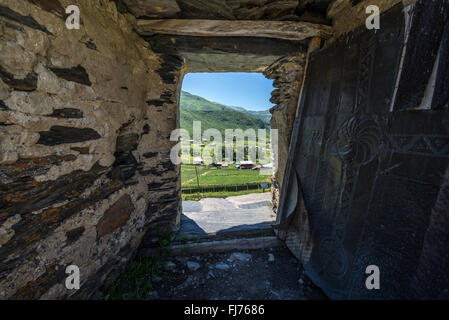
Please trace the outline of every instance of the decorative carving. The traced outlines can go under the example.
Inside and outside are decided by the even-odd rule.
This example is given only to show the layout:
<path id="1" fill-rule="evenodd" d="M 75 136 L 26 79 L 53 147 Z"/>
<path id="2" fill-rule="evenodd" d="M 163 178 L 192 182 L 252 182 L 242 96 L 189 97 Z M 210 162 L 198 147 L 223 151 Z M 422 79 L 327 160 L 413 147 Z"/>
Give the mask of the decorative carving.
<path id="1" fill-rule="evenodd" d="M 412 155 L 412 154 L 437 157 L 449 157 L 449 136 L 439 135 L 414 135 L 394 134 L 387 137 L 387 150 L 392 151 L 397 153 L 408 154 Z"/>
<path id="2" fill-rule="evenodd" d="M 332 154 L 336 156 L 344 163 L 348 166 L 355 164 L 356 165 L 365 165 L 371 162 L 378 154 L 382 144 L 382 132 L 379 126 L 375 120 L 369 118 L 363 119 L 357 119 L 356 117 L 352 117 L 343 123 L 343 125 L 336 131 L 336 140 Z"/>
<path id="3" fill-rule="evenodd" d="M 373 64 L 375 56 L 376 48 L 376 41 L 375 37 L 371 34 L 366 35 L 366 40 L 362 44 L 360 50 L 359 73 L 359 78 L 356 97 L 356 103 L 353 110 L 353 113 L 369 113 L 368 106 L 369 108 L 370 88 L 373 68 Z"/>

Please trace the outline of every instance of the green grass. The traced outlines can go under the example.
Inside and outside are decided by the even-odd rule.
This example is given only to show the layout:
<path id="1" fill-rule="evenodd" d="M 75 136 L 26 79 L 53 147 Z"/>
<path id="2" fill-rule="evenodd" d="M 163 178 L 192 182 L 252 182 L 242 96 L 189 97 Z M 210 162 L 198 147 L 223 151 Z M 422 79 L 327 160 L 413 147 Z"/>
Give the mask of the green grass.
<path id="1" fill-rule="evenodd" d="M 182 200 L 192 200 L 195 196 L 199 199 L 204 198 L 224 198 L 233 196 L 237 196 L 249 194 L 259 193 L 263 193 L 262 189 L 257 189 L 259 190 L 245 190 L 234 192 L 230 192 L 226 191 L 222 192 L 210 192 L 198 194 L 182 194 Z M 266 188 L 265 192 L 269 192 L 271 190 Z"/>
<path id="2" fill-rule="evenodd" d="M 259 170 L 236 169 L 234 165 L 229 166 L 231 167 L 218 169 L 214 167 L 202 166 L 197 166 L 199 183 L 201 185 L 224 185 L 237 184 L 270 182 L 272 176 L 261 175 Z M 182 186 L 196 186 L 197 182 L 195 166 L 181 165 L 181 176 Z"/>
<path id="3" fill-rule="evenodd" d="M 206 166 L 197 166 L 195 171 L 195 166 L 191 165 L 181 165 L 181 181 L 182 185 L 195 185 L 197 184 L 196 175 L 196 170 L 197 170 L 200 181 L 201 182 L 201 175 L 213 170 L 213 168 L 210 168 Z"/>
<path id="4" fill-rule="evenodd" d="M 110 285 L 106 299 L 111 300 L 143 300 L 151 298 L 151 293 L 153 290 L 153 278 L 162 276 L 164 273 L 162 259 L 156 258 L 149 259 L 141 259 L 131 262 L 123 273 L 115 279 L 110 279 Z"/>
<path id="5" fill-rule="evenodd" d="M 145 300 L 152 299 L 153 284 L 156 277 L 167 277 L 168 273 L 163 269 L 170 252 L 171 236 L 170 234 L 164 234 L 159 240 L 160 250 L 158 255 L 148 259 L 138 258 L 128 264 L 125 270 L 120 275 L 109 277 L 106 282 L 106 293 L 103 293 L 104 299 L 109 300 Z"/>

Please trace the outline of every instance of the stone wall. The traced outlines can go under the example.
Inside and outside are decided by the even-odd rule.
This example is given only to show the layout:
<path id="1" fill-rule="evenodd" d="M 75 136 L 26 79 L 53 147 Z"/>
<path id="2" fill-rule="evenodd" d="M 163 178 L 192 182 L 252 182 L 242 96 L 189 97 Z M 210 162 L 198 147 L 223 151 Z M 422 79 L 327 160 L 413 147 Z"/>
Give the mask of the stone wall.
<path id="1" fill-rule="evenodd" d="M 171 131 L 179 125 L 177 94 L 183 60 L 176 56 L 159 56 L 153 53 L 149 45 L 133 31 L 134 17 L 119 13 L 114 2 L 103 0 L 80 1 L 0 0 L 0 298 L 33 298 L 90 297 L 109 272 L 125 264 L 144 238 L 150 240 L 159 233 L 173 228 L 179 218 L 179 168 L 171 163 L 169 156 Z M 72 264 L 78 265 L 81 273 L 81 289 L 75 293 L 65 289 L 65 267 Z M 77 4 L 81 11 L 81 30 L 68 30 L 65 25 L 65 6 Z"/>
<path id="2" fill-rule="evenodd" d="M 280 190 L 282 186 L 284 173 L 287 161 L 291 137 L 298 104 L 298 98 L 302 82 L 305 62 L 305 54 L 301 53 L 294 56 L 287 56 L 278 60 L 263 72 L 268 79 L 274 79 L 273 86 L 277 88 L 272 92 L 271 103 L 277 104 L 269 111 L 272 113 L 271 124 L 271 128 L 278 130 L 278 166 L 276 171 L 272 178 L 272 194 L 273 210 L 276 214 L 279 202 Z"/>

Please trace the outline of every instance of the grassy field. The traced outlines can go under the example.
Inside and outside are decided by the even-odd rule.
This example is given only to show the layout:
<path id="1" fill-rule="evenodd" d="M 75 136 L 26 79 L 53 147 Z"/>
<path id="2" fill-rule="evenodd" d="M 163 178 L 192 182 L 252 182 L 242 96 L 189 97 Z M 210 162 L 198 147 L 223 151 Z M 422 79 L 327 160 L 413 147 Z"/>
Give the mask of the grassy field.
<path id="1" fill-rule="evenodd" d="M 261 193 L 264 191 L 261 189 L 257 190 L 253 190 L 247 191 L 244 190 L 235 192 L 208 192 L 194 195 L 188 194 L 182 194 L 182 200 L 197 200 L 203 198 L 224 198 L 234 196 L 246 195 L 247 194 Z M 265 189 L 265 193 L 270 191 L 272 189 Z"/>
<path id="2" fill-rule="evenodd" d="M 197 166 L 199 185 L 217 185 L 236 184 L 240 184 L 260 182 L 270 182 L 271 176 L 261 175 L 259 170 L 236 169 L 234 164 L 229 166 L 231 167 L 218 169 L 214 167 L 202 166 Z M 181 174 L 182 186 L 197 186 L 197 179 L 194 165 L 181 165 Z"/>
<path id="3" fill-rule="evenodd" d="M 234 164 L 229 166 L 231 167 L 218 169 L 214 167 L 205 166 L 181 165 L 181 172 L 182 188 L 196 187 L 198 185 L 195 166 L 198 172 L 199 186 L 212 185 L 236 185 L 252 183 L 262 183 L 271 181 L 271 176 L 261 175 L 259 170 L 236 169 Z M 262 188 L 257 190 L 224 191 L 214 192 L 206 192 L 195 194 L 182 194 L 183 200 L 192 200 L 197 196 L 200 198 L 219 197 L 223 198 L 224 197 L 235 196 L 254 193 L 259 193 L 263 192 Z M 270 192 L 269 188 L 264 191 L 266 192 Z"/>

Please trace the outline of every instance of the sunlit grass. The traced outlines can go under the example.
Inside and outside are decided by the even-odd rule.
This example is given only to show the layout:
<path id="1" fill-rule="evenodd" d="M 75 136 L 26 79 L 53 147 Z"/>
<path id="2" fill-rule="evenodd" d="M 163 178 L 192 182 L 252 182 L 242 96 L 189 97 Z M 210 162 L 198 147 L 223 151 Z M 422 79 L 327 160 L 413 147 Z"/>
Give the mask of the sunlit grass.
<path id="1" fill-rule="evenodd" d="M 263 193 L 263 189 L 256 189 L 254 190 L 246 190 L 234 192 L 227 191 L 219 192 L 211 192 L 192 194 L 183 194 L 182 196 L 182 200 L 199 200 L 202 198 L 224 198 L 233 196 L 237 196 L 250 194 L 259 193 Z M 269 192 L 271 190 L 269 189 L 265 189 L 265 193 Z"/>
<path id="2" fill-rule="evenodd" d="M 238 184 L 270 182 L 272 176 L 266 175 L 261 175 L 259 170 L 239 169 L 235 168 L 235 164 L 230 166 L 231 167 L 218 169 L 219 168 L 204 166 L 197 166 L 195 171 L 195 166 L 183 165 L 181 167 L 181 178 L 183 186 L 195 186 L 198 184 L 196 171 L 197 169 L 199 184 L 202 185 L 221 185 Z"/>
<path id="3" fill-rule="evenodd" d="M 125 270 L 118 276 L 109 277 L 106 283 L 106 293 L 103 295 L 105 300 L 147 300 L 153 298 L 152 293 L 154 289 L 153 284 L 156 277 L 167 277 L 167 272 L 163 269 L 170 251 L 169 247 L 171 243 L 171 238 L 168 233 L 160 238 L 159 242 L 160 248 L 159 254 L 157 256 L 150 258 L 138 258 L 128 264 Z"/>

